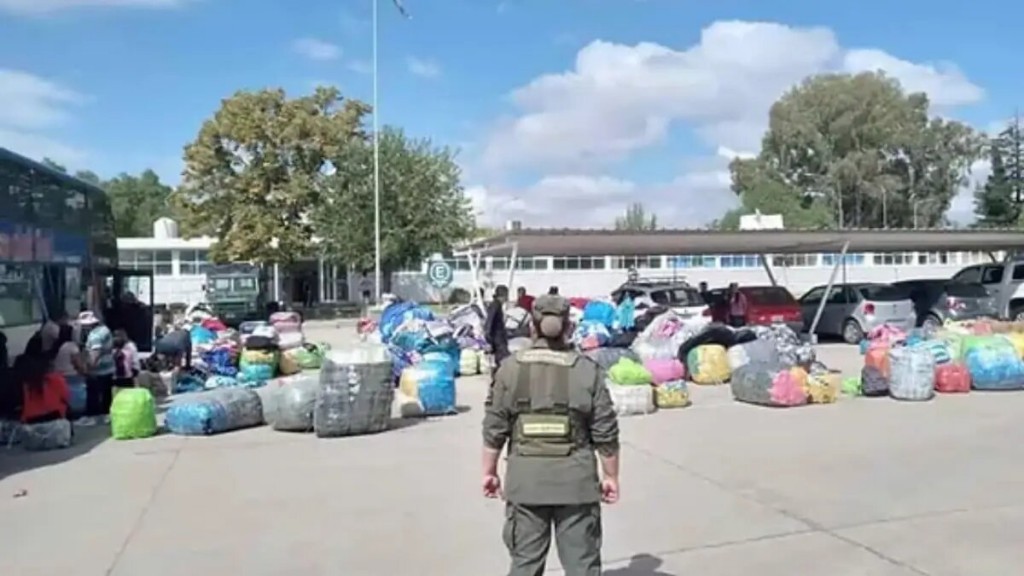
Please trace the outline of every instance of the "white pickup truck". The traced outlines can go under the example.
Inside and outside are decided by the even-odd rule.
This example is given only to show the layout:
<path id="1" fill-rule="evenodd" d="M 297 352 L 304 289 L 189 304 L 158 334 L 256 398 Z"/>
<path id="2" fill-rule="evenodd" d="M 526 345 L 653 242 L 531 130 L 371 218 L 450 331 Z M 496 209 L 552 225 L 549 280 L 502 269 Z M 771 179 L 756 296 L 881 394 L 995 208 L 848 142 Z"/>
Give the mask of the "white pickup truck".
<path id="1" fill-rule="evenodd" d="M 1024 320 L 1024 258 L 1019 257 L 1008 259 L 1003 262 L 974 265 L 964 268 L 954 275 L 952 279 L 959 282 L 983 285 L 996 302 L 996 307 L 1002 317 L 1014 320 Z"/>

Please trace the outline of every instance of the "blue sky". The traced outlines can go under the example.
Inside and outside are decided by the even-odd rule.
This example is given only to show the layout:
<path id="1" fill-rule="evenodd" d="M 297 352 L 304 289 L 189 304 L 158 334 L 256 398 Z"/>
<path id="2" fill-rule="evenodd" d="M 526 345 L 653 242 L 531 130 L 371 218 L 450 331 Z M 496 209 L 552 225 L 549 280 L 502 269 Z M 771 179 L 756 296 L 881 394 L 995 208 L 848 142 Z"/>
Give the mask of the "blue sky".
<path id="1" fill-rule="evenodd" d="M 731 155 L 755 152 L 770 103 L 788 86 L 812 72 L 884 68 L 911 89 L 928 91 L 940 112 L 986 129 L 1011 115 L 1020 102 L 1024 81 L 1012 50 L 1024 12 L 1020 4 L 996 0 L 956 3 L 863 1 L 854 4 L 795 1 L 591 0 L 404 0 L 412 20 L 402 20 L 389 0 L 380 0 L 380 120 L 461 149 L 467 187 L 483 220 L 522 219 L 528 225 L 607 226 L 629 200 L 641 200 L 662 212 L 664 223 L 696 225 L 714 218 L 734 203 L 723 170 Z M 34 156 L 48 155 L 77 168 L 90 168 L 105 176 L 152 167 L 166 179 L 177 183 L 181 149 L 223 98 L 238 89 L 278 85 L 298 94 L 318 83 L 337 84 L 347 96 L 370 100 L 371 0 L 322 1 L 220 0 L 0 0 L 0 145 Z M 965 197 L 954 209 L 970 211 Z"/>

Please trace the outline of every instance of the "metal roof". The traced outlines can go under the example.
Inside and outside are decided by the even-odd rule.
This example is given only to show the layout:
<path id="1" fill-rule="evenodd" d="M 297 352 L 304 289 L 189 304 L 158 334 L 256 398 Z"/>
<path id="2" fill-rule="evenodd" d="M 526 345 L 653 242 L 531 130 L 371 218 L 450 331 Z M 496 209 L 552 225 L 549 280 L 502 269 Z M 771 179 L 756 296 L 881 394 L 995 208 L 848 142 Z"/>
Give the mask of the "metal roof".
<path id="1" fill-rule="evenodd" d="M 511 253 L 511 243 L 517 244 L 519 256 L 605 256 L 686 255 L 839 252 L 847 241 L 851 252 L 938 251 L 1024 251 L 1024 232 L 1018 230 L 880 229 L 727 231 L 689 230 L 663 230 L 644 232 L 574 229 L 522 229 L 502 233 L 470 244 L 465 248 L 475 250 L 508 244 L 508 248 L 500 251 Z"/>

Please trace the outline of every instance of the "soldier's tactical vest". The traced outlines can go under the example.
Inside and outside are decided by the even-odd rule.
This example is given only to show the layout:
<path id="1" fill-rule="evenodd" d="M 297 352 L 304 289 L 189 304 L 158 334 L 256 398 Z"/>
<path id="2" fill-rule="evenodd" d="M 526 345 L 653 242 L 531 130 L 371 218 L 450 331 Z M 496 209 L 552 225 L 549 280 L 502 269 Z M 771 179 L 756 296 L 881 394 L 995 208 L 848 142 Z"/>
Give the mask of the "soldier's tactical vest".
<path id="1" fill-rule="evenodd" d="M 515 424 L 513 432 L 513 447 L 519 457 L 567 457 L 576 449 L 585 445 L 587 437 L 584 417 L 570 405 L 570 381 L 573 367 L 582 357 L 575 352 L 560 351 L 547 349 L 530 349 L 516 353 L 515 357 L 519 364 L 518 377 L 512 392 L 512 407 L 515 417 Z"/>

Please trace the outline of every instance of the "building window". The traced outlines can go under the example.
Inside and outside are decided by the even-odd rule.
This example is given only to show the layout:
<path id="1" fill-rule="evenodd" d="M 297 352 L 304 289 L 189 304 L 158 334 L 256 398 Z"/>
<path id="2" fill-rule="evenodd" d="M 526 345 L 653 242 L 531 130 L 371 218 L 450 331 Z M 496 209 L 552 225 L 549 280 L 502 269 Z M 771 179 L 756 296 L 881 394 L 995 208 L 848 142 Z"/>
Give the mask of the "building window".
<path id="1" fill-rule="evenodd" d="M 919 252 L 917 255 L 917 263 L 920 265 L 946 265 L 953 261 L 950 254 L 946 252 Z"/>
<path id="2" fill-rule="evenodd" d="M 205 274 L 208 263 L 207 251 L 202 250 L 183 250 L 179 252 L 179 271 L 180 275 L 201 275 Z"/>
<path id="3" fill-rule="evenodd" d="M 873 263 L 876 265 L 887 265 L 891 266 L 910 265 L 914 264 L 914 254 L 909 252 L 897 252 L 895 253 L 875 253 L 873 257 Z"/>
<path id="4" fill-rule="evenodd" d="M 673 256 L 669 257 L 669 268 L 712 268 L 716 267 L 717 256 L 701 256 L 681 255 L 679 256 Z"/>
<path id="5" fill-rule="evenodd" d="M 755 268 L 760 266 L 760 257 L 757 255 L 725 255 L 720 257 L 720 264 L 722 268 Z"/>
<path id="6" fill-rule="evenodd" d="M 490 267 L 491 270 L 509 270 L 510 259 L 509 257 L 492 257 Z"/>
<path id="7" fill-rule="evenodd" d="M 606 261 L 604 257 L 578 256 L 567 256 L 563 257 L 557 257 L 553 258 L 553 268 L 556 270 L 584 270 L 605 269 Z"/>
<path id="8" fill-rule="evenodd" d="M 865 262 L 865 255 L 857 253 L 852 254 L 848 253 L 842 259 L 846 266 L 862 266 Z M 839 261 L 839 254 L 829 253 L 821 254 L 821 262 L 823 266 L 832 267 Z"/>
<path id="9" fill-rule="evenodd" d="M 173 275 L 173 252 L 169 250 L 159 250 L 153 252 L 153 267 L 154 275 L 161 276 L 169 276 Z"/>
<path id="10" fill-rule="evenodd" d="M 818 254 L 807 254 L 799 253 L 797 254 L 786 254 L 774 255 L 772 258 L 772 265 L 777 267 L 798 268 L 814 267 L 818 265 Z"/>
<path id="11" fill-rule="evenodd" d="M 136 252 L 129 250 L 123 250 L 118 252 L 118 265 L 124 268 L 135 269 L 136 257 Z"/>
<path id="12" fill-rule="evenodd" d="M 549 270 L 549 263 L 547 258 L 543 257 L 518 257 L 516 266 L 518 270 Z"/>
<path id="13" fill-rule="evenodd" d="M 616 257 L 612 259 L 612 268 L 621 270 L 638 269 L 660 269 L 662 266 L 662 257 L 658 256 L 632 256 L 628 257 Z"/>

